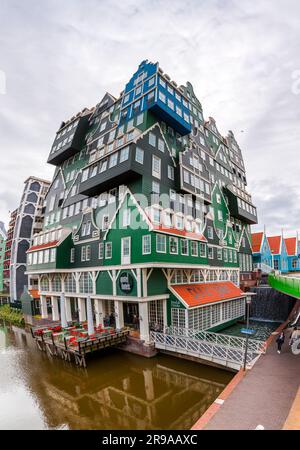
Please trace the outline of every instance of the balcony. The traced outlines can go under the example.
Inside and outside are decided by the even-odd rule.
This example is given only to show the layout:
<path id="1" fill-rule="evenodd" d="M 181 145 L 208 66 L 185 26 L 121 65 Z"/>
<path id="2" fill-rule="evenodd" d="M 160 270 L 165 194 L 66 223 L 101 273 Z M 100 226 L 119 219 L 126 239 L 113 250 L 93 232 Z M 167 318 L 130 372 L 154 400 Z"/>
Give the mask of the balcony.
<path id="1" fill-rule="evenodd" d="M 249 224 L 257 224 L 257 217 L 256 208 L 250 203 L 246 201 L 236 194 L 234 185 L 227 185 L 224 189 L 228 199 L 228 207 L 231 215 Z"/>
<path id="2" fill-rule="evenodd" d="M 79 194 L 90 196 L 95 196 L 104 190 L 108 190 L 118 185 L 124 184 L 128 184 L 128 182 L 143 175 L 143 165 L 138 163 L 134 159 L 131 146 L 127 146 L 120 149 L 90 165 L 83 172 L 83 180 L 79 187 Z"/>
<path id="3" fill-rule="evenodd" d="M 47 162 L 54 165 L 60 165 L 64 161 L 80 151 L 84 143 L 85 135 L 88 129 L 89 124 L 88 121 L 90 115 L 86 115 L 81 117 L 74 122 L 73 126 L 70 125 L 65 127 L 66 131 L 63 130 L 58 133 L 55 140 Z"/>

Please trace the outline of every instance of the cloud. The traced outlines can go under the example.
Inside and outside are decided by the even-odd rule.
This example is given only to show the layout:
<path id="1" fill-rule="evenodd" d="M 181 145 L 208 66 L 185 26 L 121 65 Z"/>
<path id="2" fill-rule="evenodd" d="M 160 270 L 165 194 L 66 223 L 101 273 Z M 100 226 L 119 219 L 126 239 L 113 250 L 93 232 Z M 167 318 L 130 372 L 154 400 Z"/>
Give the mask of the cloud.
<path id="1" fill-rule="evenodd" d="M 52 179 L 53 168 L 45 163 L 56 131 L 61 121 L 70 117 L 84 107 L 95 105 L 107 90 L 117 97 L 141 60 L 159 61 L 163 69 L 179 84 L 190 81 L 203 106 L 206 117 L 213 115 L 222 134 L 232 128 L 240 144 L 244 155 L 250 192 L 259 208 L 260 229 L 264 224 L 277 230 L 287 227 L 297 228 L 296 209 L 291 210 L 290 191 L 295 198 L 294 207 L 299 203 L 300 181 L 298 176 L 299 166 L 297 159 L 299 143 L 300 96 L 293 87 L 293 74 L 300 69 L 298 45 L 300 38 L 299 16 L 300 5 L 297 0 L 281 0 L 260 2 L 231 0 L 154 1 L 138 0 L 93 0 L 37 1 L 1 0 L 1 33 L 0 72 L 5 75 L 6 95 L 0 95 L 0 219 L 8 221 L 8 209 L 15 209 L 20 199 L 24 180 L 31 175 Z M 285 194 L 275 195 L 280 185 Z"/>

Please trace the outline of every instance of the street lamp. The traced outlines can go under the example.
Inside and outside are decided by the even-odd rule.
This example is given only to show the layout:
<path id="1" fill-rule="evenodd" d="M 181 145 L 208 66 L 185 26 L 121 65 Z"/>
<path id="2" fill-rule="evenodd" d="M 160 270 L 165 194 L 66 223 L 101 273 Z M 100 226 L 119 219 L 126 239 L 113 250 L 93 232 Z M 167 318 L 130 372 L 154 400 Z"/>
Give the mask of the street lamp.
<path id="1" fill-rule="evenodd" d="M 249 296 L 249 292 L 246 297 L 246 321 L 247 325 L 246 326 L 248 331 L 249 329 L 249 322 L 250 310 L 251 298 L 254 293 L 251 293 Z M 247 358 L 248 348 L 249 332 L 247 332 L 246 335 L 245 349 L 244 358 L 243 370 L 245 371 L 246 370 Z"/>

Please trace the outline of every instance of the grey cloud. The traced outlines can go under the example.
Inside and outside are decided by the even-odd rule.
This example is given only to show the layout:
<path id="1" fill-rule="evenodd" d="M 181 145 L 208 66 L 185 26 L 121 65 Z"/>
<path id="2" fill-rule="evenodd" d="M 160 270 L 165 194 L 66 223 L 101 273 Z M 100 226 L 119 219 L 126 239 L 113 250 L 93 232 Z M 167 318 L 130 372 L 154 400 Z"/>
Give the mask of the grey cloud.
<path id="1" fill-rule="evenodd" d="M 146 58 L 160 62 L 163 69 L 180 84 L 190 80 L 203 105 L 205 116 L 214 116 L 223 135 L 232 128 L 244 152 L 250 191 L 259 208 L 260 228 L 265 224 L 276 231 L 282 227 L 295 228 L 299 217 L 298 206 L 300 188 L 298 154 L 300 107 L 300 96 L 292 93 L 292 72 L 300 68 L 299 50 L 300 32 L 299 20 L 300 8 L 299 0 L 282 0 L 258 2 L 247 0 L 213 0 L 209 2 L 201 0 L 180 1 L 112 0 L 64 0 L 45 0 L 41 2 L 34 0 L 2 0 L 0 22 L 1 32 L 0 70 L 5 71 L 7 82 L 7 95 L 0 95 L 0 150 L 1 154 L 0 201 L 0 220 L 8 220 L 7 210 L 15 207 L 19 200 L 24 180 L 31 174 L 51 179 L 54 169 L 45 163 L 56 130 L 60 123 L 84 107 L 96 104 L 107 90 L 117 96 L 140 61 Z M 289 192 L 293 192 L 294 201 L 292 214 Z M 278 180 L 282 189 L 287 195 L 278 192 Z"/>

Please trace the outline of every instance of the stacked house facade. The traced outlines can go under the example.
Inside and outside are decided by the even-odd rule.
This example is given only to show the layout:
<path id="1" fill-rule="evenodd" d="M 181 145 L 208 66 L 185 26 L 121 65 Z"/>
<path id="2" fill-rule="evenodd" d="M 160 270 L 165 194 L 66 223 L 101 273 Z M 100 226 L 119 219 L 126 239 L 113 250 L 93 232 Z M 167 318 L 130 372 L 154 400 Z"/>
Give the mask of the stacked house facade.
<path id="1" fill-rule="evenodd" d="M 9 252 L 9 271 L 10 301 L 14 302 L 19 300 L 24 290 L 28 285 L 28 278 L 26 274 L 26 261 L 27 257 L 26 253 L 30 246 L 34 235 L 41 231 L 43 227 L 44 211 L 44 202 L 45 196 L 51 182 L 32 176 L 24 181 L 24 188 L 19 207 L 13 214 L 13 221 L 11 225 L 11 230 L 9 243 L 7 243 L 7 249 Z"/>
<path id="2" fill-rule="evenodd" d="M 3 277 L 3 281 L 5 288 L 5 292 L 6 290 L 9 294 L 10 288 L 10 273 L 11 255 L 12 245 L 15 225 L 16 221 L 17 213 L 18 209 L 16 209 L 10 213 L 10 219 L 8 227 L 7 236 L 5 247 L 4 262 Z"/>
<path id="3" fill-rule="evenodd" d="M 272 236 L 267 236 L 264 230 L 263 232 L 252 233 L 253 261 L 255 267 L 260 268 L 264 271 L 271 269 L 279 271 L 284 273 L 300 271 L 300 245 L 298 236 L 284 238 L 283 234 Z"/>
<path id="4" fill-rule="evenodd" d="M 59 295 L 64 291 L 67 319 L 86 320 L 86 297 L 92 298 L 96 324 L 103 323 L 109 315 L 113 315 L 117 329 L 126 325 L 138 330 L 142 340 L 148 343 L 150 330 L 171 326 L 194 329 L 217 329 L 243 316 L 245 309 L 245 295 L 239 288 L 240 275 L 252 272 L 252 255 L 250 225 L 257 222 L 256 209 L 246 188 L 247 183 L 242 153 L 232 131 L 225 138 L 219 133 L 214 118 L 204 121 L 201 103 L 195 95 L 192 85 L 179 86 L 156 64 L 143 60 L 117 99 L 108 93 L 95 107 L 83 110 L 59 127 L 47 162 L 56 166 L 54 177 L 46 197 L 45 220 L 43 230 L 34 237 L 33 245 L 27 252 L 27 271 L 32 282 L 38 283 L 41 315 L 46 318 L 51 307 L 53 320 L 59 319 Z"/>
<path id="5" fill-rule="evenodd" d="M 4 262 L 5 254 L 6 240 L 7 236 L 4 224 L 1 220 L 0 223 L 0 293 L 4 291 Z"/>

